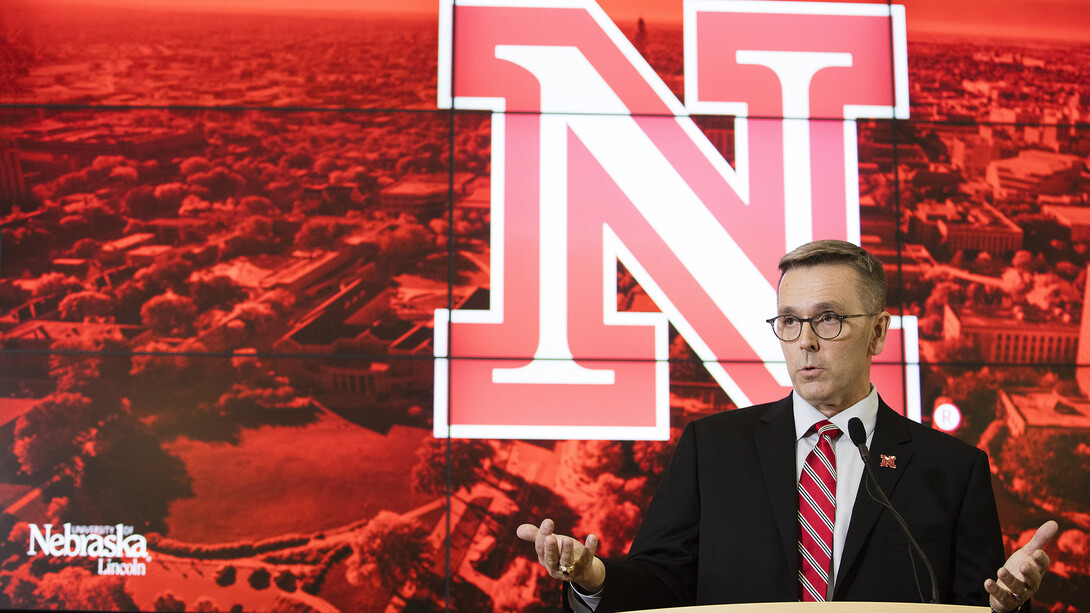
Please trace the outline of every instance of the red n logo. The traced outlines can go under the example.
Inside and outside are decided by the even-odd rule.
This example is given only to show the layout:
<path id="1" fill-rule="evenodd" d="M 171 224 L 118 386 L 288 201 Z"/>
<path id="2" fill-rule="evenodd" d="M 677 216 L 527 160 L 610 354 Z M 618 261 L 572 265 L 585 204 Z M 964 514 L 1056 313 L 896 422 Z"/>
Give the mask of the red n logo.
<path id="1" fill-rule="evenodd" d="M 790 386 L 777 341 L 763 320 L 775 313 L 776 261 L 785 251 L 814 238 L 860 239 L 855 118 L 907 118 L 907 64 L 903 7 L 871 4 L 691 0 L 684 4 L 686 103 L 683 107 L 594 1 L 500 3 L 494 0 L 457 1 L 441 8 L 439 106 L 492 111 L 492 303 L 489 311 L 435 311 L 435 435 L 441 437 L 661 439 L 669 436 L 668 321 L 683 335 L 730 397 L 740 405 L 780 398 Z M 919 418 L 918 367 L 906 374 L 894 363 L 916 360 L 915 319 L 897 320 L 906 334 L 893 334 L 873 378 L 893 403 L 906 393 L 909 415 Z M 690 113 L 735 115 L 735 165 L 728 164 L 689 117 Z M 661 309 L 661 314 L 616 311 L 616 261 L 621 261 Z"/>

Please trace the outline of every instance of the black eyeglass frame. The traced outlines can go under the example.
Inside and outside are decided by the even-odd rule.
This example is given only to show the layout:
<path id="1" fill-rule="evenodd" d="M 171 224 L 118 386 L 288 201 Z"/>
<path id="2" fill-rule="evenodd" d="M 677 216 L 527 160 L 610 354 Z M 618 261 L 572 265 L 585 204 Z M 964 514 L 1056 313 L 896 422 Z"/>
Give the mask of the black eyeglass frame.
<path id="1" fill-rule="evenodd" d="M 804 318 L 793 315 L 781 315 L 765 320 L 770 325 L 775 336 L 784 342 L 792 342 L 801 337 L 803 328 L 802 323 L 809 323 L 812 330 L 817 337 L 824 340 L 834 340 L 842 333 L 844 320 L 849 318 L 866 317 L 877 315 L 877 313 L 867 314 L 861 314 L 841 315 L 833 311 L 824 311 L 810 318 Z M 788 339 L 780 336 L 776 329 L 776 321 L 786 317 L 791 317 L 799 321 L 798 334 L 792 338 Z M 839 321 L 840 325 L 836 333 L 828 337 L 824 336 L 818 331 L 814 321 L 830 315 L 836 317 Z"/>

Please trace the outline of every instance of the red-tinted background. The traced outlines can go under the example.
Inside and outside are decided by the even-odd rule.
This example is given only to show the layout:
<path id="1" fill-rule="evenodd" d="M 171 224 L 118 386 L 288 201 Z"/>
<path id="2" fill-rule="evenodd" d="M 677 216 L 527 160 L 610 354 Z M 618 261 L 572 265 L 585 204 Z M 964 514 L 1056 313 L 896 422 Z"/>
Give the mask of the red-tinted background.
<path id="1" fill-rule="evenodd" d="M 670 453 L 671 442 L 433 440 L 432 318 L 435 308 L 487 308 L 489 281 L 490 118 L 485 114 L 437 110 L 438 12 L 434 0 L 392 3 L 362 0 L 206 2 L 126 0 L 109 3 L 6 2 L 0 9 L 0 533 L 0 608 L 231 611 L 536 611 L 557 607 L 556 583 L 542 577 L 527 545 L 513 538 L 516 525 L 551 515 L 566 531 L 601 535 L 604 555 L 623 554 Z M 1048 610 L 1090 609 L 1090 374 L 1090 328 L 1081 327 L 1090 242 L 1090 82 L 1090 22 L 1079 2 L 907 0 L 911 120 L 859 124 L 859 173 L 863 244 L 888 263 L 891 312 L 919 317 L 924 422 L 939 405 L 956 404 L 963 420 L 952 433 L 990 453 L 1007 546 L 1016 548 L 1045 517 L 1061 522 L 1052 569 L 1036 599 Z M 29 525 L 128 525 L 151 542 L 145 577 L 99 576 L 95 559 L 28 555 Z M 681 2 L 602 0 L 601 5 L 679 99 L 683 92 Z M 691 419 L 734 406 L 683 340 L 671 330 L 671 423 L 674 436 Z M 625 269 L 618 269 L 619 310 L 655 309 Z M 731 120 L 706 116 L 697 121 L 730 161 Z"/>

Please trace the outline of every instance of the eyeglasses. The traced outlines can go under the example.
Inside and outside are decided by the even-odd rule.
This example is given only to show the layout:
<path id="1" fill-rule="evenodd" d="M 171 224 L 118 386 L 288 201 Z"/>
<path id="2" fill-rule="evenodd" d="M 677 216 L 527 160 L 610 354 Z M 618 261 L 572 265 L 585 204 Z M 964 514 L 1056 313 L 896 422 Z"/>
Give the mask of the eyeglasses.
<path id="1" fill-rule="evenodd" d="M 803 323 L 809 322 L 812 329 L 819 338 L 826 340 L 832 340 L 839 336 L 843 328 L 843 320 L 850 318 L 863 317 L 868 317 L 875 314 L 864 314 L 842 315 L 832 311 L 826 311 L 809 318 L 802 318 L 792 315 L 782 315 L 766 320 L 771 326 L 776 336 L 784 342 L 792 342 L 801 336 Z"/>

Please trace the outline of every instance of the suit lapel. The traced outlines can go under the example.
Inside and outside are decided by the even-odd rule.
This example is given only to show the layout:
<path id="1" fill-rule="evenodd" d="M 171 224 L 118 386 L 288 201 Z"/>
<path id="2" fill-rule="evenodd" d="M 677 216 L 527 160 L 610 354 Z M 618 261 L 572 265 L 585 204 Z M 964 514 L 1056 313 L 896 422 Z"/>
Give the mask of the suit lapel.
<path id="1" fill-rule="evenodd" d="M 764 425 L 754 432 L 755 442 L 761 462 L 764 478 L 787 562 L 793 577 L 797 572 L 797 532 L 798 528 L 797 511 L 798 500 L 795 461 L 795 433 L 792 407 L 792 396 L 788 397 L 770 406 L 761 419 Z"/>
<path id="2" fill-rule="evenodd" d="M 902 417 L 896 413 L 880 399 L 874 435 L 870 449 L 869 465 L 883 491 L 891 498 L 901 476 L 907 470 L 912 454 L 910 445 L 911 436 Z M 864 473 L 861 478 L 837 575 L 837 582 L 834 597 L 839 598 L 843 588 L 842 579 L 852 567 L 866 543 L 870 540 L 874 525 L 884 508 L 867 493 L 868 476 Z M 880 468 L 882 455 L 896 457 L 895 468 Z"/>

